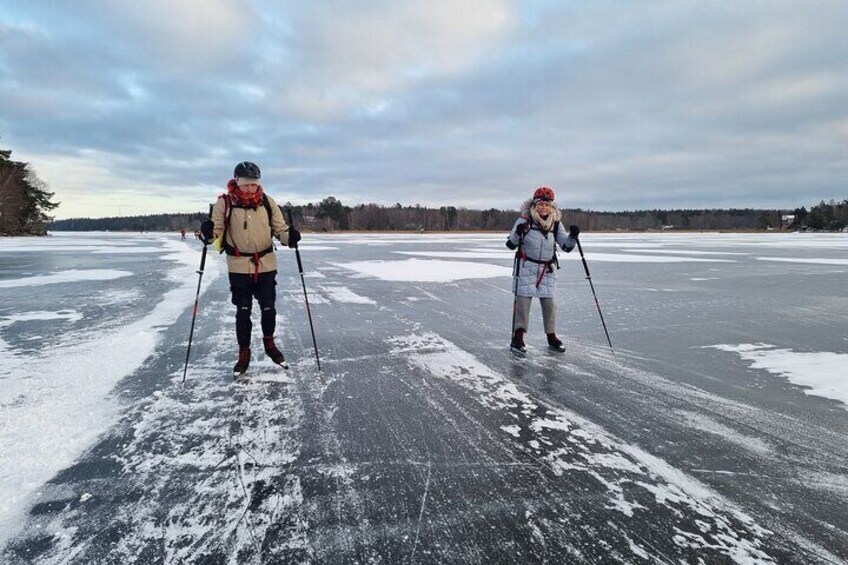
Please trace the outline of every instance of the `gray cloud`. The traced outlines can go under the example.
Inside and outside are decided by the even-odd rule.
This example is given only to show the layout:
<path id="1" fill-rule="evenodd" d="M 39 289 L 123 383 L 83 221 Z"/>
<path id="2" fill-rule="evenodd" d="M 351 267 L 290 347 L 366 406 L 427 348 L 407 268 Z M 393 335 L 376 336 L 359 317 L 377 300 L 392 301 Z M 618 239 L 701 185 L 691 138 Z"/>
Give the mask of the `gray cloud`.
<path id="1" fill-rule="evenodd" d="M 844 37 L 848 7 L 838 3 L 642 3 L 596 2 L 585 4 L 469 0 L 465 2 L 318 2 L 262 3 L 229 1 L 149 2 L 136 6 L 90 0 L 61 6 L 20 6 L 0 11 L 0 142 L 31 162 L 61 200 L 87 205 L 94 216 L 115 211 L 90 209 L 106 196 L 152 211 L 199 208 L 223 188 L 235 162 L 249 158 L 262 164 L 270 191 L 285 200 L 315 201 L 331 194 L 344 201 L 514 208 L 539 183 L 557 187 L 563 206 L 597 209 L 757 206 L 789 207 L 846 196 L 848 121 L 848 46 Z M 173 198 L 173 189 L 182 185 L 184 200 Z M 75 209 L 62 205 L 59 218 Z"/>

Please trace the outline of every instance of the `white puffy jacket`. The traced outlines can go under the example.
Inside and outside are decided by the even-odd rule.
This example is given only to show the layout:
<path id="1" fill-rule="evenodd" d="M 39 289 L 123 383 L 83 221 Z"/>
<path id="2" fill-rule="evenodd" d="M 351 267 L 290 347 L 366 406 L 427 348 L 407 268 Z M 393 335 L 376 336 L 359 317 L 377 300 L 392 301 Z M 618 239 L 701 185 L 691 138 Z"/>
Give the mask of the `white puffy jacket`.
<path id="1" fill-rule="evenodd" d="M 554 217 L 554 224 L 550 231 L 544 231 L 533 218 L 529 210 L 529 205 L 525 205 L 524 214 L 518 219 L 509 235 L 509 241 L 519 246 L 518 252 L 518 272 L 514 279 L 514 291 L 517 296 L 532 297 L 554 297 L 558 264 L 552 262 L 557 244 L 568 253 L 576 246 L 576 240 L 570 237 L 567 228 L 562 225 L 560 211 L 552 206 L 551 210 Z"/>

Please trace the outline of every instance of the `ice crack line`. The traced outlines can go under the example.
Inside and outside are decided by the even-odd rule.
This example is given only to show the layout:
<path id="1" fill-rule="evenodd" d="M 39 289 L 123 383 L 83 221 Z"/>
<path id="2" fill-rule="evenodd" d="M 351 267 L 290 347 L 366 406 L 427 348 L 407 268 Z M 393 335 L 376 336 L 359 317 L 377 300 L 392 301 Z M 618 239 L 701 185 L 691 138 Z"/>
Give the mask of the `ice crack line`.
<path id="1" fill-rule="evenodd" d="M 425 508 L 428 493 L 431 474 L 431 465 L 428 459 L 427 468 L 427 475 L 425 483 L 425 488 L 420 509 L 415 539 L 412 553 L 410 557 L 410 563 L 413 559 L 416 552 L 419 539 L 421 524 Z"/>

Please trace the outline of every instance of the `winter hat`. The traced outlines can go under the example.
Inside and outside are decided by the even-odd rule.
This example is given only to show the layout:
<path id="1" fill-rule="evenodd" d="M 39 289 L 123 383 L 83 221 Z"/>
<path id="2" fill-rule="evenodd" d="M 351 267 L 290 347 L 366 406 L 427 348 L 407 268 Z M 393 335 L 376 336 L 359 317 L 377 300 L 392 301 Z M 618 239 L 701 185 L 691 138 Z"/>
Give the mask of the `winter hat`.
<path id="1" fill-rule="evenodd" d="M 554 191 L 549 187 L 543 186 L 536 189 L 533 195 L 532 200 L 534 204 L 540 201 L 546 201 L 551 202 L 555 200 L 555 195 Z"/>
<path id="2" fill-rule="evenodd" d="M 261 185 L 259 180 L 261 177 L 261 173 L 258 165 L 249 161 L 243 161 L 234 168 L 233 178 L 237 179 L 238 186 L 243 186 L 249 184 L 254 184 Z"/>
<path id="3" fill-rule="evenodd" d="M 261 178 L 261 173 L 258 165 L 249 161 L 243 161 L 235 166 L 233 176 L 233 178 L 248 177 L 257 179 Z"/>

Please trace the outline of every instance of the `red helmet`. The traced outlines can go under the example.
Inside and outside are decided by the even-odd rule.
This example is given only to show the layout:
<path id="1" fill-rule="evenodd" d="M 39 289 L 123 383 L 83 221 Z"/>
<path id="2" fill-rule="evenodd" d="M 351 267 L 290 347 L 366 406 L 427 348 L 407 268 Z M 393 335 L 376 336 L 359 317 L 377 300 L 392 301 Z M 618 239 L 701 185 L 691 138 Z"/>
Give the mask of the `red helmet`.
<path id="1" fill-rule="evenodd" d="M 536 189 L 533 195 L 533 201 L 555 201 L 555 196 L 554 191 L 549 187 L 543 186 Z"/>

